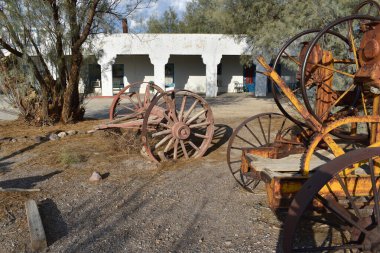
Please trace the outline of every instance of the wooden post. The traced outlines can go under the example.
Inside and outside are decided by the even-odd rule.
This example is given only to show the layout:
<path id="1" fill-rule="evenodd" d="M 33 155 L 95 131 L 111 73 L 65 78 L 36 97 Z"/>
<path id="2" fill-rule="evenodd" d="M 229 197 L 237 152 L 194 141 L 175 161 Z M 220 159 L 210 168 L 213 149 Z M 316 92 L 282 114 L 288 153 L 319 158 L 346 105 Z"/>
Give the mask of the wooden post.
<path id="1" fill-rule="evenodd" d="M 33 252 L 41 252 L 47 248 L 46 236 L 45 233 L 39 213 L 37 205 L 35 201 L 30 199 L 25 202 L 26 211 L 31 241 L 31 248 Z"/>

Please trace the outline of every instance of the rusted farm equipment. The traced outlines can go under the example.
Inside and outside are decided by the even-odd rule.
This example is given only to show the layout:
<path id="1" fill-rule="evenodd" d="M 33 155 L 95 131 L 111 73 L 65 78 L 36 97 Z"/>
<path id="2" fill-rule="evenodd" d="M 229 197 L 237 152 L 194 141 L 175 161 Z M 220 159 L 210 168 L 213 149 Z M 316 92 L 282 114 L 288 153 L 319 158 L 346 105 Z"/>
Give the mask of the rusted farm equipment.
<path id="1" fill-rule="evenodd" d="M 380 30 L 379 5 L 373 1 L 365 1 L 356 8 L 353 15 L 336 20 L 322 29 L 305 31 L 291 38 L 283 47 L 275 59 L 273 67 L 269 66 L 261 56 L 257 60 L 265 69 L 264 74 L 272 80 L 272 89 L 276 103 L 283 114 L 273 113 L 260 114 L 249 118 L 240 124 L 234 131 L 229 141 L 227 152 L 227 162 L 231 172 L 239 184 L 252 193 L 259 181 L 264 181 L 266 189 L 269 207 L 276 213 L 288 211 L 283 233 L 284 237 L 282 245 L 285 252 L 300 252 L 353 251 L 380 252 L 380 147 L 380 68 Z M 287 61 L 294 65 L 294 76 L 280 75 L 277 66 L 282 61 Z M 367 7 L 374 7 L 375 16 L 359 14 Z M 291 47 L 295 42 L 299 47 Z"/>
<path id="2" fill-rule="evenodd" d="M 212 140 L 214 131 L 214 118 L 210 107 L 206 101 L 200 96 L 192 92 L 185 90 L 177 90 L 168 92 L 164 92 L 160 87 L 151 82 L 148 83 L 142 82 L 128 85 L 115 96 L 109 112 L 110 122 L 96 127 L 99 129 L 120 128 L 127 129 L 137 129 L 141 134 L 142 148 L 141 152 L 146 156 L 152 160 L 158 162 L 181 159 L 196 158 L 203 156 L 207 150 Z"/>

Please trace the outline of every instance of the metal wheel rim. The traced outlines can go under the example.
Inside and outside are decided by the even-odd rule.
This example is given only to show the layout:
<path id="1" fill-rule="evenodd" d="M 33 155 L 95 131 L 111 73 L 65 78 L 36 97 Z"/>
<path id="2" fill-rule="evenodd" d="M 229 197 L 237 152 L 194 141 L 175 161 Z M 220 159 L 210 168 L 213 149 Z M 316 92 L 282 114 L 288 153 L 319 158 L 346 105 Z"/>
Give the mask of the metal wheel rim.
<path id="1" fill-rule="evenodd" d="M 115 116 L 115 110 L 120 100 L 122 95 L 129 89 L 136 86 L 140 86 L 143 84 L 145 84 L 150 87 L 154 89 L 158 92 L 158 94 L 164 93 L 164 90 L 157 85 L 153 83 L 149 82 L 137 82 L 128 85 L 118 92 L 118 93 L 114 98 L 111 105 L 109 112 L 109 118 L 110 120 L 114 120 Z"/>
<path id="2" fill-rule="evenodd" d="M 341 171 L 351 165 L 364 160 L 367 160 L 380 155 L 380 148 L 365 148 L 352 151 L 334 159 L 325 164 L 309 179 L 306 182 L 301 189 L 295 196 L 289 208 L 288 214 L 284 224 L 284 231 L 283 248 L 284 252 L 293 252 L 293 242 L 295 237 L 297 225 L 298 225 L 301 219 L 302 215 L 306 210 L 320 190 L 326 184 Z M 379 226 L 378 222 L 377 226 Z"/>
<path id="3" fill-rule="evenodd" d="M 310 29 L 297 34 L 287 41 L 280 50 L 276 57 L 274 62 L 273 65 L 273 69 L 275 70 L 277 66 L 277 65 L 286 49 L 296 40 L 305 35 L 313 33 L 318 33 L 322 30 L 320 29 Z M 306 123 L 298 120 L 293 117 L 284 109 L 279 100 L 279 92 L 275 92 L 278 88 L 273 80 L 271 80 L 271 84 L 273 96 L 276 103 L 280 111 L 287 117 L 296 124 L 301 125 L 299 126 L 307 127 Z M 348 40 L 342 35 L 333 31 L 327 31 L 327 33 L 329 33 L 338 37 L 347 43 L 348 43 Z"/>
<path id="4" fill-rule="evenodd" d="M 328 25 L 320 31 L 312 41 L 309 46 L 305 55 L 305 59 L 302 63 L 301 74 L 301 86 L 302 96 L 304 100 L 304 105 L 305 105 L 307 109 L 314 118 L 321 123 L 322 123 L 321 119 L 316 115 L 308 99 L 306 85 L 306 80 L 305 78 L 306 74 L 307 60 L 309 57 L 314 47 L 322 36 L 333 27 L 344 22 L 354 20 L 372 20 L 370 21 L 380 20 L 379 18 L 371 17 L 373 16 L 361 15 L 352 15 L 350 16 L 344 17 L 336 20 Z"/>
<path id="5" fill-rule="evenodd" d="M 203 135 L 209 137 L 203 139 L 202 143 L 198 146 L 193 143 L 199 149 L 192 153 L 188 158 L 197 158 L 202 157 L 207 150 L 213 138 L 214 128 L 214 120 L 211 108 L 205 100 L 200 96 L 190 91 L 186 90 L 176 90 L 163 93 L 153 99 L 146 112 L 143 121 L 141 138 L 145 149 L 146 154 L 154 161 L 159 162 L 163 160 L 156 154 L 154 149 L 152 149 L 149 143 L 150 139 L 153 139 L 149 136 L 148 125 L 148 119 L 151 112 L 156 105 L 161 99 L 165 99 L 166 103 L 170 103 L 171 97 L 175 98 L 181 96 L 189 96 L 195 98 L 196 101 L 200 101 L 196 104 L 200 104 L 206 110 L 204 115 L 206 119 L 206 121 L 210 123 L 205 127 L 206 133 Z M 179 139 L 179 144 L 177 143 L 178 150 L 182 149 L 183 155 L 180 159 L 180 157 L 175 158 L 173 157 L 170 159 L 177 160 L 187 158 L 184 154 L 185 152 L 183 148 L 187 149 L 185 144 L 182 144 Z M 195 148 L 190 144 L 190 140 L 192 143 L 193 141 L 189 139 L 191 135 L 196 133 L 192 130 L 188 139 L 188 143 L 194 150 Z M 191 123 L 186 123 L 189 127 Z M 187 118 L 187 122 L 188 121 L 192 119 Z M 182 120 L 186 120 L 185 116 Z M 177 124 L 177 121 L 173 122 Z M 185 113 L 183 111 L 183 116 Z M 183 102 L 183 98 L 181 102 Z M 180 121 L 179 119 L 176 120 Z"/>
<path id="6" fill-rule="evenodd" d="M 276 117 L 283 117 L 284 121 L 283 119 L 284 125 L 288 119 L 289 122 L 293 122 L 285 116 L 281 114 L 277 113 L 261 113 L 248 118 L 241 123 L 233 132 L 228 142 L 226 158 L 228 166 L 230 171 L 237 183 L 247 191 L 252 193 L 259 183 L 261 181 L 258 179 L 247 180 L 247 184 L 245 181 L 246 180 L 242 174 L 242 173 L 237 173 L 241 170 L 237 171 L 233 168 L 232 164 L 234 164 L 238 162 L 236 161 L 232 161 L 231 158 L 232 157 L 231 152 L 234 146 L 233 146 L 235 139 L 242 128 L 245 126 L 250 122 L 258 118 L 267 117 L 272 119 L 272 114 Z M 303 130 L 299 125 L 295 124 L 297 126 L 303 131 Z M 238 167 L 240 168 L 241 163 L 241 159 L 240 161 L 240 165 Z M 250 145 L 252 147 L 253 147 L 251 143 Z"/>

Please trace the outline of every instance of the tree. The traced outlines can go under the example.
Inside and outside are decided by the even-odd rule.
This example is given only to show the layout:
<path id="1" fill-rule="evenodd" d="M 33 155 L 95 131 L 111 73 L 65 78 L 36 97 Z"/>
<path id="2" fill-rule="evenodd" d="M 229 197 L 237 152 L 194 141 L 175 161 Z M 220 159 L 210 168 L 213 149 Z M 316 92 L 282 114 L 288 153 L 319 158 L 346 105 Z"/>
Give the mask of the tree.
<path id="1" fill-rule="evenodd" d="M 113 22 L 127 16 L 133 11 L 150 2 L 143 0 L 131 0 L 121 6 L 121 0 L 91 0 L 87 1 L 69 0 L 0 0 L 0 45 L 18 60 L 17 64 L 2 66 L 12 69 L 17 68 L 22 76 L 20 65 L 32 73 L 33 79 L 28 84 L 38 96 L 38 107 L 35 111 L 34 119 L 43 124 L 56 122 L 60 120 L 65 123 L 73 122 L 81 119 L 84 113 L 78 88 L 79 84 L 81 67 L 84 59 L 84 45 L 87 44 L 86 49 L 91 43 L 91 35 L 111 30 Z"/>
<path id="2" fill-rule="evenodd" d="M 169 9 L 165 11 L 162 18 L 152 17 L 148 20 L 147 24 L 149 33 L 179 33 L 183 32 L 181 28 L 182 28 L 182 22 L 178 19 L 178 15 L 177 14 L 171 6 Z"/>
<path id="3" fill-rule="evenodd" d="M 328 23 L 340 17 L 350 15 L 353 9 L 361 0 L 343 0 L 339 1 L 331 0 L 318 1 L 308 0 L 304 1 L 290 0 L 267 0 L 263 1 L 237 0 L 227 0 L 226 11 L 233 21 L 227 29 L 231 33 L 238 34 L 240 39 L 245 39 L 248 43 L 253 56 L 264 53 L 274 54 L 283 43 L 292 36 L 301 31 L 312 28 L 321 28 Z"/>

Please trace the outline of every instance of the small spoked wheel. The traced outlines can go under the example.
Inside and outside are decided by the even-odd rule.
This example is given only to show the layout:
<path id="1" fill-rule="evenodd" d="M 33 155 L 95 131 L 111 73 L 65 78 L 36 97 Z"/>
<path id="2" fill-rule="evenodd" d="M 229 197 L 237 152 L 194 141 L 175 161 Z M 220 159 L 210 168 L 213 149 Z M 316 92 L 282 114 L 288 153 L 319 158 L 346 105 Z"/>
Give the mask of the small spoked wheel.
<path id="1" fill-rule="evenodd" d="M 291 136 L 295 136 L 299 133 L 303 133 L 303 129 L 281 114 L 275 113 L 262 113 L 249 118 L 242 122 L 234 131 L 230 138 L 227 149 L 227 160 L 228 166 L 231 172 L 238 184 L 251 193 L 256 188 L 260 181 L 260 179 L 247 171 L 243 171 L 242 166 L 242 158 L 243 150 L 246 150 L 263 147 L 271 147 L 277 142 L 284 142 L 293 143 L 294 141 Z"/>
<path id="2" fill-rule="evenodd" d="M 159 162 L 167 160 L 175 160 L 201 157 L 207 150 L 212 140 L 214 131 L 214 118 L 210 107 L 206 101 L 200 96 L 192 92 L 183 90 L 178 90 L 162 94 L 154 99 L 146 111 L 143 123 L 142 132 L 142 140 L 144 147 L 144 152 L 152 159 Z"/>
<path id="3" fill-rule="evenodd" d="M 164 93 L 163 89 L 151 82 L 139 82 L 128 85 L 121 90 L 114 98 L 109 112 L 109 120 L 131 120 L 142 119 L 146 110 L 153 99 L 159 94 Z"/>
<path id="4" fill-rule="evenodd" d="M 287 217 L 284 225 L 283 252 L 380 252 L 380 206 L 379 185 L 380 173 L 379 162 L 380 148 L 366 148 L 349 152 L 321 166 L 305 183 L 301 189 L 295 196 L 289 208 Z"/>

